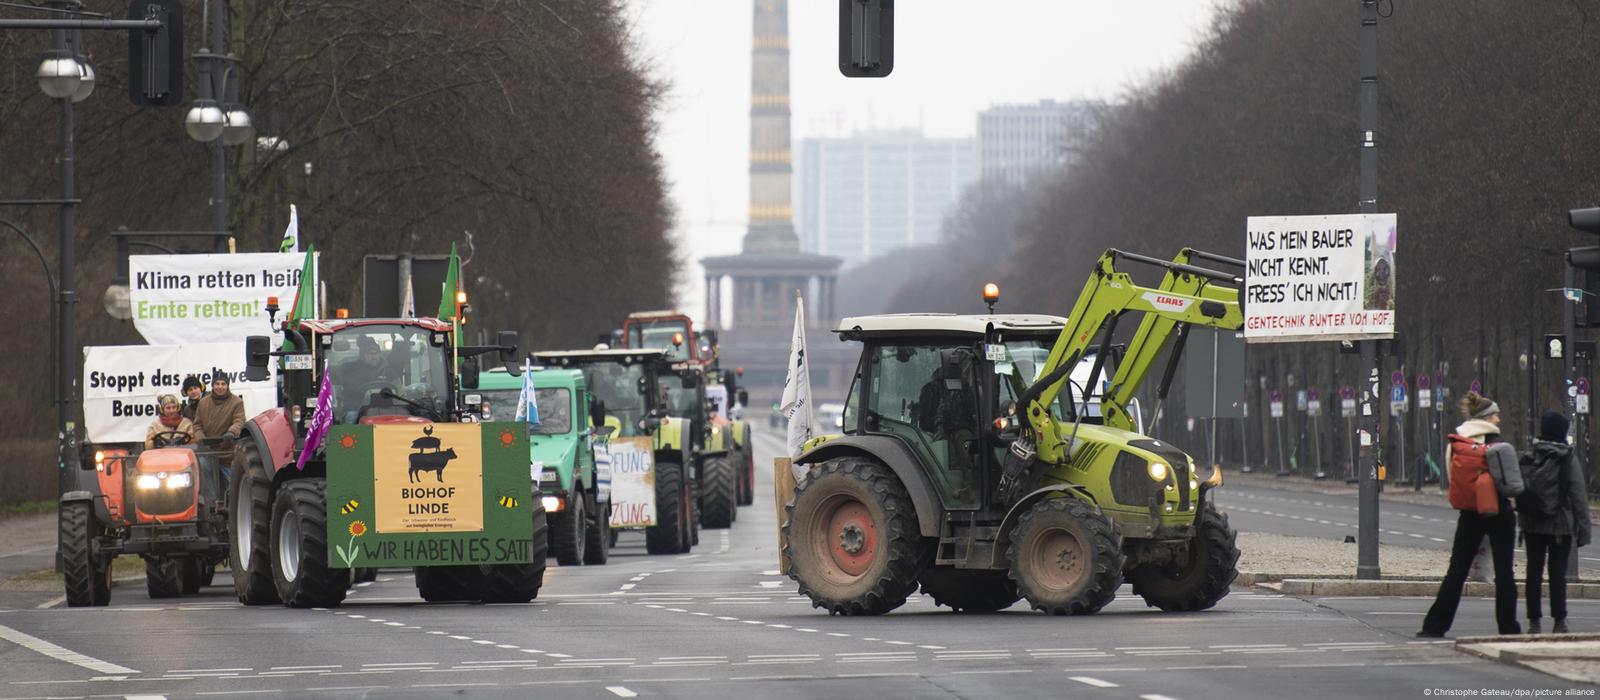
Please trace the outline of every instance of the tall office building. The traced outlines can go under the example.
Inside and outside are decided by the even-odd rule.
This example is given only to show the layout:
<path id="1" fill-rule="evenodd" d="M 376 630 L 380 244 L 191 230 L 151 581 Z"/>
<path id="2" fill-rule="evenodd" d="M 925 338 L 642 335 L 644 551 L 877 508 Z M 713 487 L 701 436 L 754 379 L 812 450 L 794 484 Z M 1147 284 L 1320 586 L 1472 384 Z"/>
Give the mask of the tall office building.
<path id="1" fill-rule="evenodd" d="M 1076 146 L 1093 129 L 1096 112 L 1103 104 L 1084 101 L 1059 102 L 1044 99 L 1040 103 L 997 105 L 979 113 L 977 127 L 978 165 L 982 181 L 987 185 L 1021 186 L 1044 168 L 1052 166 L 1070 166 Z"/>
<path id="2" fill-rule="evenodd" d="M 805 251 L 840 257 L 848 267 L 903 246 L 938 242 L 945 216 L 977 174 L 973 140 L 965 138 L 929 138 L 914 130 L 865 132 L 847 137 L 802 139 L 797 159 L 796 214 L 801 246 Z"/>

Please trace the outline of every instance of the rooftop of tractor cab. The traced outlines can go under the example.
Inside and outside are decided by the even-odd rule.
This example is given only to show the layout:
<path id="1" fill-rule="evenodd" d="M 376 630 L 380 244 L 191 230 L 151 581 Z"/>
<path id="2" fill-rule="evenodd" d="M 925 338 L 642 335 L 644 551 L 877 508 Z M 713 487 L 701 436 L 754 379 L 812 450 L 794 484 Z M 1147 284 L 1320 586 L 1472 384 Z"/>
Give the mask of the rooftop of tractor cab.
<path id="1" fill-rule="evenodd" d="M 319 334 L 328 334 L 350 328 L 375 325 L 395 325 L 417 327 L 432 331 L 449 331 L 454 328 L 450 322 L 434 318 L 373 318 L 351 319 L 304 319 L 299 322 L 301 326 Z"/>
<path id="2" fill-rule="evenodd" d="M 663 349 L 647 349 L 643 348 L 631 349 L 608 349 L 533 352 L 530 356 L 535 360 L 554 366 L 590 362 L 634 362 L 657 361 L 664 359 L 667 352 Z"/>
<path id="3" fill-rule="evenodd" d="M 998 314 L 962 315 L 946 313 L 903 313 L 853 317 L 844 318 L 833 331 L 848 339 L 870 336 L 952 334 L 983 336 L 991 327 L 997 331 L 1012 331 L 1050 333 L 1059 333 L 1068 319 L 1059 316 L 1036 314 Z"/>

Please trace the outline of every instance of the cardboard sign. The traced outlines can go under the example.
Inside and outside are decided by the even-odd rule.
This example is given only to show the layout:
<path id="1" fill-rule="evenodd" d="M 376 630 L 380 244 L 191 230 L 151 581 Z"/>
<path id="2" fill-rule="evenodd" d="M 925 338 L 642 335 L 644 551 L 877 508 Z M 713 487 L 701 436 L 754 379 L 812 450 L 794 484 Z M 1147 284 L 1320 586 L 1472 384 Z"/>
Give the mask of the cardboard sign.
<path id="1" fill-rule="evenodd" d="M 281 308 L 278 320 L 282 320 L 294 302 L 305 258 L 303 253 L 242 253 L 228 254 L 139 255 L 129 256 L 129 297 L 135 329 L 151 344 L 178 345 L 202 339 L 208 341 L 242 341 L 248 336 L 271 333 L 266 306 L 268 296 L 277 296 Z"/>
<path id="2" fill-rule="evenodd" d="M 533 488 L 529 472 L 527 427 L 519 422 L 411 423 L 380 425 L 336 425 L 329 431 L 323 448 L 327 466 L 327 519 L 330 565 L 339 568 L 385 566 L 528 563 L 531 553 Z"/>
<path id="3" fill-rule="evenodd" d="M 149 427 L 158 417 L 157 398 L 163 394 L 181 395 L 180 388 L 185 377 L 193 375 L 199 378 L 209 394 L 212 377 L 220 374 L 230 379 L 230 391 L 243 398 L 247 418 L 276 405 L 276 385 L 272 378 L 259 382 L 247 382 L 243 375 L 245 360 L 244 342 L 186 345 L 89 346 L 84 348 L 82 388 L 84 419 L 88 443 L 143 442 Z"/>
<path id="4" fill-rule="evenodd" d="M 649 437 L 613 438 L 609 443 L 611 474 L 611 528 L 632 529 L 654 526 L 657 521 L 655 497 L 655 473 L 653 459 L 653 440 Z"/>
<path id="5" fill-rule="evenodd" d="M 1249 217 L 1247 221 L 1246 275 L 1243 297 L 1245 339 L 1249 342 L 1386 339 L 1394 335 L 1396 218 L 1395 214 L 1357 214 L 1353 215 Z"/>

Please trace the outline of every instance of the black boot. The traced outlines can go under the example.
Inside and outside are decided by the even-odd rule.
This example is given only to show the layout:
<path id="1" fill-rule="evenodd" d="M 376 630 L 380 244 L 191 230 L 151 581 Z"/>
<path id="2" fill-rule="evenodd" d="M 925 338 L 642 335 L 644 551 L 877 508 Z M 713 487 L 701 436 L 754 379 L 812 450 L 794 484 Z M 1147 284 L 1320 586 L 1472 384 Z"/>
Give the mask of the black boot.
<path id="1" fill-rule="evenodd" d="M 1541 634 L 1541 618 L 1529 618 L 1526 634 L 1532 635 Z"/>
<path id="2" fill-rule="evenodd" d="M 1570 632 L 1565 618 L 1554 619 L 1552 633 L 1559 634 L 1566 634 Z"/>

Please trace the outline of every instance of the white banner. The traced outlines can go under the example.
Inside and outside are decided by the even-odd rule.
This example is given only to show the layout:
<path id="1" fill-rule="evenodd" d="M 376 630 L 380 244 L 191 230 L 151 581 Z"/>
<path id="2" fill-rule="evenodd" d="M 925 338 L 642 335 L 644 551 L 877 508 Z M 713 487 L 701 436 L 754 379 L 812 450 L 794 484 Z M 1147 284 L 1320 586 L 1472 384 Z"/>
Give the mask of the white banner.
<path id="1" fill-rule="evenodd" d="M 655 525 L 657 521 L 655 497 L 655 480 L 652 439 L 648 437 L 614 438 L 609 441 L 609 451 L 611 470 L 611 527 L 621 529 L 643 528 Z"/>
<path id="2" fill-rule="evenodd" d="M 129 297 L 135 328 L 151 345 L 180 345 L 199 342 L 243 341 L 246 336 L 271 333 L 265 305 L 269 296 L 278 297 L 280 322 L 291 311 L 305 258 L 303 253 L 241 253 L 129 256 Z"/>
<path id="3" fill-rule="evenodd" d="M 179 394 L 185 376 L 196 375 L 210 392 L 211 378 L 219 372 L 230 378 L 232 392 L 239 394 L 244 401 L 247 418 L 276 405 L 276 383 L 270 376 L 265 382 L 244 381 L 245 350 L 243 341 L 189 345 L 93 346 L 84 348 L 83 406 L 87 440 L 92 443 L 143 442 L 150 424 L 157 418 L 157 398 L 163 394 Z"/>
<path id="4" fill-rule="evenodd" d="M 1244 306 L 1246 342 L 1387 339 L 1394 334 L 1396 214 L 1358 214 L 1340 216 L 1248 217 Z"/>

